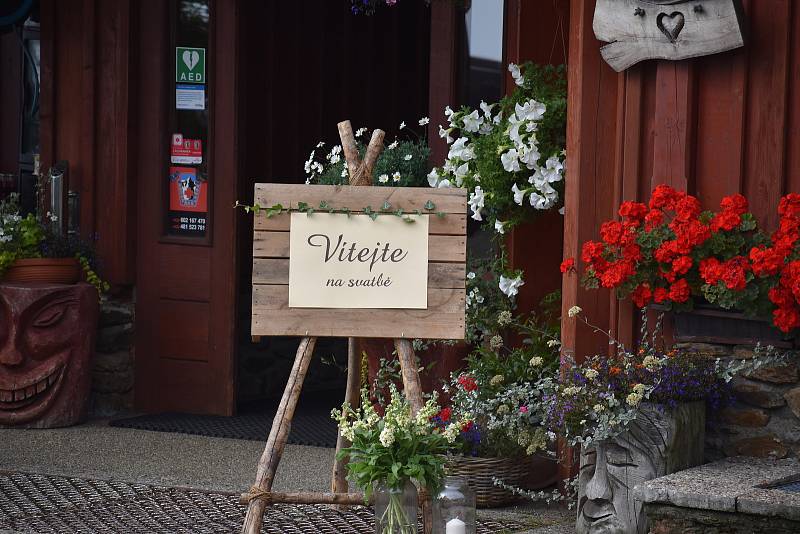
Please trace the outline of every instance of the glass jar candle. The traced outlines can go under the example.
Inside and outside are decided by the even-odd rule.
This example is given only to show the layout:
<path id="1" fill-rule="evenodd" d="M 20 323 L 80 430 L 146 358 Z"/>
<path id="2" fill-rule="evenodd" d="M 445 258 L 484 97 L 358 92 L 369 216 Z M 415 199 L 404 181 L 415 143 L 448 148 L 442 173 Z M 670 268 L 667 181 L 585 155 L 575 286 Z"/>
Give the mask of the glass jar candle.
<path id="1" fill-rule="evenodd" d="M 446 477 L 442 489 L 434 500 L 433 513 L 433 534 L 476 534 L 476 500 L 474 491 L 468 486 L 465 479 L 458 477 Z"/>

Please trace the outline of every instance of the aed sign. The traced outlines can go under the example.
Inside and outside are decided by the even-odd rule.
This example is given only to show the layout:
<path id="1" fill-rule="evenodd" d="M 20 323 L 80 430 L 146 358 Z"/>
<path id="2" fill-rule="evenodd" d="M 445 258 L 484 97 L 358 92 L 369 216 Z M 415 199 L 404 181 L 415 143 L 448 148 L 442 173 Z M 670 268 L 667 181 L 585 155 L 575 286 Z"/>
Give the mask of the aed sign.
<path id="1" fill-rule="evenodd" d="M 202 84 L 206 83 L 206 48 L 180 47 L 176 47 L 176 82 L 181 83 L 189 83 Z"/>
<path id="2" fill-rule="evenodd" d="M 428 261 L 428 215 L 409 215 L 410 223 L 403 217 L 382 214 L 374 220 L 366 215 L 319 213 L 308 214 L 295 212 L 291 214 L 289 245 L 289 308 L 336 308 L 427 309 Z"/>

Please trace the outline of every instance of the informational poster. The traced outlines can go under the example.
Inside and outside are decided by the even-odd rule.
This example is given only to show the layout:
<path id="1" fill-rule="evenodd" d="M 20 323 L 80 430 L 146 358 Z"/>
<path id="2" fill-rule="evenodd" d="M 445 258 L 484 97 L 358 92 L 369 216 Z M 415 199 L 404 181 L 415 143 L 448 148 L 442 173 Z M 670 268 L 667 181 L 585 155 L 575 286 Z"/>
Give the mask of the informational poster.
<path id="1" fill-rule="evenodd" d="M 174 166 L 170 168 L 169 183 L 169 229 L 172 234 L 191 236 L 205 236 L 208 206 L 208 185 L 206 180 L 198 176 L 197 169 L 190 167 L 182 167 Z"/>
<path id="2" fill-rule="evenodd" d="M 205 48 L 187 47 L 176 47 L 176 82 L 187 84 L 206 84 L 206 79 L 205 64 L 206 52 Z"/>
<path id="3" fill-rule="evenodd" d="M 205 86 L 201 85 L 181 84 L 176 84 L 176 109 L 181 110 L 205 110 Z"/>
<path id="4" fill-rule="evenodd" d="M 171 154 L 171 163 L 178 164 L 194 164 L 198 165 L 202 163 L 202 141 L 199 139 L 185 139 L 181 133 L 176 133 L 172 135 Z"/>
<path id="5" fill-rule="evenodd" d="M 289 262 L 289 307 L 310 308 L 427 309 L 428 259 L 428 215 L 410 215 L 414 222 L 409 222 L 403 217 L 382 214 L 374 220 L 366 215 L 354 215 L 322 213 L 309 214 L 296 212 L 291 214 Z"/>

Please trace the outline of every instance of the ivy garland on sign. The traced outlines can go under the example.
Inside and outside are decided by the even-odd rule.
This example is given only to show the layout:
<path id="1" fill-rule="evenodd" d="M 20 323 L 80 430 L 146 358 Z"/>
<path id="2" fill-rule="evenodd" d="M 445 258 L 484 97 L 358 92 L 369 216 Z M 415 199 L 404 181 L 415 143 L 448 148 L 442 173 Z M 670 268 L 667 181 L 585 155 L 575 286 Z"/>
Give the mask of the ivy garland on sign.
<path id="1" fill-rule="evenodd" d="M 363 214 L 368 216 L 374 221 L 381 215 L 393 215 L 402 218 L 405 222 L 412 223 L 417 221 L 410 214 L 423 215 L 423 210 L 417 209 L 409 214 L 400 209 L 394 210 L 390 202 L 385 200 L 378 211 L 369 206 L 354 210 L 347 207 L 337 209 L 332 207 L 328 201 L 321 201 L 316 209 L 305 202 L 298 202 L 296 208 L 285 207 L 280 204 L 264 207 L 258 204 L 248 205 L 237 201 L 233 208 L 243 208 L 246 213 L 257 215 L 263 212 L 267 219 L 282 213 L 288 213 L 293 211 L 306 213 L 309 217 L 316 212 L 320 212 L 344 214 L 349 217 L 353 214 Z M 436 211 L 436 206 L 429 198 L 423 207 L 425 211 L 432 213 L 441 218 L 447 216 L 444 212 Z"/>

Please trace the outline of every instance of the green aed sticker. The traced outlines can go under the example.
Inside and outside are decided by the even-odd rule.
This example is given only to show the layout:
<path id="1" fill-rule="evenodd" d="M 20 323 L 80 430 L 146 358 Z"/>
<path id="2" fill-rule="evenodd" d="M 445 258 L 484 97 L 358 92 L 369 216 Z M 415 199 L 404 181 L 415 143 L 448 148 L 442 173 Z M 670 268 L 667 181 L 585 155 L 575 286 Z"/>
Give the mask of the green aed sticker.
<path id="1" fill-rule="evenodd" d="M 180 47 L 176 47 L 176 82 L 183 83 L 191 83 L 202 84 L 206 83 L 205 77 L 206 55 L 206 48 Z"/>

